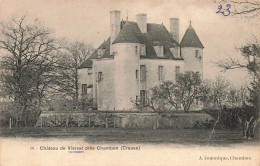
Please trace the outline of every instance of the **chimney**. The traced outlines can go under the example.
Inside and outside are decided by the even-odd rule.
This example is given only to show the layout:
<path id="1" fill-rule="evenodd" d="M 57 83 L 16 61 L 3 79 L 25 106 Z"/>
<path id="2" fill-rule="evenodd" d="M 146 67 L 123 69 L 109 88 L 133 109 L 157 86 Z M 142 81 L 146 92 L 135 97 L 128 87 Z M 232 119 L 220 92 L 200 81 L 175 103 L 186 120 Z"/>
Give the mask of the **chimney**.
<path id="1" fill-rule="evenodd" d="M 110 44 L 112 44 L 112 43 L 116 38 L 120 31 L 120 11 L 116 10 L 112 11 L 110 11 Z"/>
<path id="2" fill-rule="evenodd" d="M 178 42 L 179 44 L 179 18 L 170 18 L 170 32 L 172 35 L 174 40 Z"/>
<path id="3" fill-rule="evenodd" d="M 142 33 L 147 33 L 147 15 L 145 14 L 137 14 L 136 17 L 138 26 Z"/>

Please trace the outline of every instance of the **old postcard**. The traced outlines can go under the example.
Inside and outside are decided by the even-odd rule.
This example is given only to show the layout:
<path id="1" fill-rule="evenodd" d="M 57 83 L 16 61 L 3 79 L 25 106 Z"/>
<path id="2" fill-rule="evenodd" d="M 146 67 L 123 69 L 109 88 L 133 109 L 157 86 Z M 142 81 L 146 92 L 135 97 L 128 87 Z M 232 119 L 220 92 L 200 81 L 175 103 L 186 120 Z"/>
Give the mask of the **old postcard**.
<path id="1" fill-rule="evenodd" d="M 157 166 L 175 165 L 194 166 L 220 165 L 235 166 L 259 166 L 260 162 L 259 140 L 260 136 L 259 100 L 260 26 L 260 0 L 144 0 L 140 1 L 120 0 L 0 0 L 0 166 L 7 166 L 83 166 L 87 165 L 94 166 L 138 165 Z"/>

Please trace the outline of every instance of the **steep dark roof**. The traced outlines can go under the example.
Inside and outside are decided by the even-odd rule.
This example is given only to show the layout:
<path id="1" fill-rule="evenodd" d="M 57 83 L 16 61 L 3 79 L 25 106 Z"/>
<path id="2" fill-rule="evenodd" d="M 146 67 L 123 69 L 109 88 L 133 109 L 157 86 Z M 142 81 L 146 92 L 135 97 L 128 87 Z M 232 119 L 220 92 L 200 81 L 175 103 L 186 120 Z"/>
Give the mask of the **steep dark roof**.
<path id="1" fill-rule="evenodd" d="M 204 48 L 204 47 L 198 37 L 195 31 L 191 25 L 192 24 L 190 24 L 183 37 L 181 43 L 180 42 L 181 47 L 189 47 Z"/>
<path id="2" fill-rule="evenodd" d="M 113 44 L 118 43 L 138 43 L 145 44 L 146 46 L 146 56 L 141 56 L 141 58 L 150 58 L 148 59 L 155 58 L 164 58 L 169 59 L 167 58 L 175 59 L 172 54 L 170 50 L 171 47 L 175 47 L 180 45 L 176 42 L 168 31 L 163 24 L 156 24 L 148 23 L 147 26 L 147 33 L 142 33 L 139 28 L 136 22 L 125 21 L 121 21 L 121 28 L 122 28 L 117 37 L 113 43 Z M 158 57 L 153 47 L 153 46 L 158 45 L 164 46 L 164 57 Z"/>
<path id="3" fill-rule="evenodd" d="M 179 48 L 179 43 L 174 40 L 172 36 L 168 31 L 163 24 L 147 24 L 147 37 L 150 42 L 152 42 L 152 44 L 153 46 L 158 45 L 164 46 L 164 58 L 168 58 L 175 59 L 177 58 L 174 58 L 170 50 L 170 48 L 178 46 Z"/>
<path id="4" fill-rule="evenodd" d="M 104 49 L 105 51 L 102 57 L 100 58 L 109 58 L 113 56 L 111 55 L 110 54 L 110 38 L 109 38 L 103 42 L 95 51 L 89 58 L 78 67 L 78 69 L 85 68 L 92 68 L 92 63 L 93 65 L 92 59 L 97 59 L 98 57 L 98 49 Z"/>
<path id="5" fill-rule="evenodd" d="M 147 33 L 142 33 L 139 28 L 136 22 L 126 21 L 121 21 L 121 29 L 117 37 L 113 42 L 112 44 L 119 43 L 138 43 L 145 44 L 146 48 L 146 54 L 145 56 L 141 56 L 140 58 L 145 59 L 167 59 L 184 60 L 181 58 L 174 58 L 170 50 L 170 48 L 178 46 L 179 48 L 180 44 L 174 40 L 172 36 L 168 31 L 163 24 L 156 24 L 148 23 L 147 26 Z M 110 55 L 110 38 L 107 39 L 109 40 L 104 41 L 92 55 L 84 62 L 80 65 L 79 69 L 82 68 L 91 68 L 93 64 L 92 59 L 97 59 L 98 57 L 98 49 L 103 48 L 101 49 L 105 49 L 105 52 L 103 56 L 98 58 L 113 58 L 113 55 Z M 164 57 L 158 57 L 154 49 L 154 45 L 159 45 L 164 46 Z"/>
<path id="6" fill-rule="evenodd" d="M 122 21 L 121 24 L 121 29 L 118 35 L 113 43 L 113 44 L 118 43 L 139 43 L 143 41 L 144 37 L 137 24 L 133 22 L 128 22 Z"/>

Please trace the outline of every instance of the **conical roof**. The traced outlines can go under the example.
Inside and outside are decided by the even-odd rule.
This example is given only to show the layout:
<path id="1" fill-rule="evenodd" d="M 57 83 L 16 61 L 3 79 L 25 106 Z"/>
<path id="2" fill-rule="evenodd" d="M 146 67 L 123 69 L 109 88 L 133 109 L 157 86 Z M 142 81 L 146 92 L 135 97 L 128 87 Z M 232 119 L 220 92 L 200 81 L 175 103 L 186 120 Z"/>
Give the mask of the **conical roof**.
<path id="1" fill-rule="evenodd" d="M 192 26 L 191 27 L 191 22 L 183 37 L 181 43 L 180 42 L 181 47 L 189 47 L 204 48 L 204 47 L 201 42 Z"/>

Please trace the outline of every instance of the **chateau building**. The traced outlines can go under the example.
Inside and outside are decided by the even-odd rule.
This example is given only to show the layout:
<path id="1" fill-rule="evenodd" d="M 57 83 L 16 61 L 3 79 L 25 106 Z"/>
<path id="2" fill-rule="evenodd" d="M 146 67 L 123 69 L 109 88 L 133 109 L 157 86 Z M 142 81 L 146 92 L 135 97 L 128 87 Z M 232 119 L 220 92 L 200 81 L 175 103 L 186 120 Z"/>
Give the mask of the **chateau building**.
<path id="1" fill-rule="evenodd" d="M 176 77 L 180 72 L 189 71 L 199 72 L 203 76 L 203 46 L 191 24 L 191 22 L 181 41 L 179 39 L 179 18 L 170 18 L 170 31 L 162 24 L 147 23 L 147 14 L 140 14 L 136 15 L 136 22 L 120 20 L 120 11 L 110 11 L 110 37 L 102 43 L 92 55 L 78 68 L 79 74 L 79 94 L 91 96 L 95 107 L 99 110 L 131 110 L 134 106 L 133 100 L 138 100 L 141 104 L 146 102 L 147 97 L 151 93 L 150 89 L 166 80 L 175 81 Z"/>

